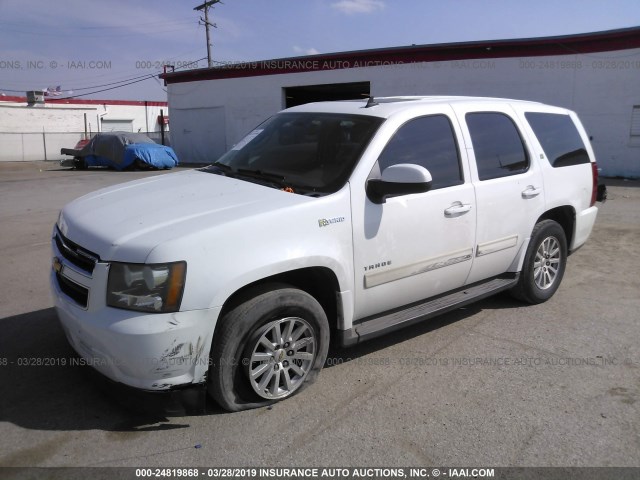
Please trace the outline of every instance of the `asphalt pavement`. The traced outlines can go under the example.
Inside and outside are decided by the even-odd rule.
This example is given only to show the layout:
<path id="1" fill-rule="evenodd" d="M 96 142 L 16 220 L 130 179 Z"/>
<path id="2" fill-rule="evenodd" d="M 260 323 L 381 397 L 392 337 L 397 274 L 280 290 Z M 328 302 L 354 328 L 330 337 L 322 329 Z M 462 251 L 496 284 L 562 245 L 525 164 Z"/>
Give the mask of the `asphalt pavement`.
<path id="1" fill-rule="evenodd" d="M 316 384 L 299 395 L 268 408 L 230 414 L 212 406 L 206 415 L 179 417 L 147 416 L 122 408 L 87 380 L 86 367 L 68 364 L 73 355 L 61 329 L 49 298 L 50 234 L 60 208 L 70 200 L 98 188 L 165 172 L 74 171 L 60 168 L 53 162 L 0 163 L 0 466 L 156 466 L 179 467 L 202 466 L 494 466 L 640 466 L 640 182 L 609 180 L 609 202 L 601 205 L 596 227 L 588 243 L 570 258 L 561 288 L 549 302 L 536 306 L 526 306 L 502 294 L 419 325 L 347 350 L 333 348 Z"/>

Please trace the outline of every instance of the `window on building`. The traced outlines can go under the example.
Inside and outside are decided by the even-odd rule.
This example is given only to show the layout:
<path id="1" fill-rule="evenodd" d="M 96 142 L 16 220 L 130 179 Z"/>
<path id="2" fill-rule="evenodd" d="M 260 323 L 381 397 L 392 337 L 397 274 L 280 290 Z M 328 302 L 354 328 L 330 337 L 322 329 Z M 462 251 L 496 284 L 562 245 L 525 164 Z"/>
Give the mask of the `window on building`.
<path id="1" fill-rule="evenodd" d="M 432 189 L 442 188 L 462 184 L 463 180 L 456 139 L 449 119 L 444 115 L 434 115 L 414 119 L 401 126 L 391 139 L 379 158 L 379 166 L 381 171 L 392 165 L 407 163 L 420 165 L 428 169 L 432 176 Z"/>
<path id="2" fill-rule="evenodd" d="M 570 115 L 532 112 L 528 112 L 525 116 L 541 145 L 549 162 L 554 168 L 563 167 L 585 163 L 589 163 L 590 159 L 587 152 L 581 137 Z"/>
<path id="3" fill-rule="evenodd" d="M 640 138 L 640 106 L 633 106 L 632 112 L 631 123 L 631 128 L 630 135 L 631 137 Z"/>
<path id="4" fill-rule="evenodd" d="M 507 115 L 496 112 L 480 112 L 476 113 L 467 113 L 466 118 L 474 150 L 480 180 L 486 180 L 518 174 L 527 171 L 529 166 L 529 160 L 521 137 L 514 123 Z"/>

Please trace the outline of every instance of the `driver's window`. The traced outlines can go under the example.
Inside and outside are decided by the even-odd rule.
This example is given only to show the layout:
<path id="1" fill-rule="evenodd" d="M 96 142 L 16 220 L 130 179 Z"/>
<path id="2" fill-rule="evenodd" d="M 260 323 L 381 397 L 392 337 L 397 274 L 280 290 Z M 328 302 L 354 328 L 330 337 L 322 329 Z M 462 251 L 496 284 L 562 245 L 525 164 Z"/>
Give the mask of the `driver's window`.
<path id="1" fill-rule="evenodd" d="M 380 172 L 392 165 L 407 163 L 420 165 L 428 169 L 433 179 L 431 190 L 462 184 L 464 182 L 461 169 L 457 144 L 451 123 L 448 117 L 444 115 L 432 115 L 413 119 L 401 126 L 391 139 L 378 159 Z"/>

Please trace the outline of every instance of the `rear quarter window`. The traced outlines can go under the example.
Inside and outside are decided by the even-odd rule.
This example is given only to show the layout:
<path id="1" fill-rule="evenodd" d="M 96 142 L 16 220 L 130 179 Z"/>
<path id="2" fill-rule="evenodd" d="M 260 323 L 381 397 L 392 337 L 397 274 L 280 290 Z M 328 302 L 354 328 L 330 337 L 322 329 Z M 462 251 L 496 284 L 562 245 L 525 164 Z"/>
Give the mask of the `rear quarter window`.
<path id="1" fill-rule="evenodd" d="M 524 115 L 535 134 L 551 166 L 555 168 L 564 167 L 586 163 L 590 163 L 590 159 L 581 137 L 570 115 L 533 112 L 529 112 Z"/>

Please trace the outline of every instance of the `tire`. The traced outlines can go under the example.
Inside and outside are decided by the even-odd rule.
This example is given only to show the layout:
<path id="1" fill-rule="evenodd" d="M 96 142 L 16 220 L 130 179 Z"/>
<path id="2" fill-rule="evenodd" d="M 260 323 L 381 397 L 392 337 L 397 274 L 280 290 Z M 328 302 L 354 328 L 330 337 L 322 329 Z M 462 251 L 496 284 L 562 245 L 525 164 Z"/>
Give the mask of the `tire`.
<path id="1" fill-rule="evenodd" d="M 227 411 L 237 411 L 269 405 L 298 393 L 314 382 L 326 359 L 329 343 L 329 327 L 326 315 L 320 304 L 310 294 L 287 286 L 279 285 L 254 291 L 247 300 L 234 307 L 223 316 L 214 336 L 210 358 L 211 362 L 208 378 L 208 391 L 215 401 Z"/>
<path id="2" fill-rule="evenodd" d="M 517 299 L 533 304 L 543 303 L 552 297 L 557 290 L 562 280 L 565 270 L 567 258 L 567 245 L 565 232 L 559 224 L 552 220 L 543 220 L 534 227 L 524 261 L 523 268 L 518 283 L 510 292 Z"/>
<path id="3" fill-rule="evenodd" d="M 78 157 L 74 158 L 74 165 L 77 170 L 87 170 L 88 167 L 84 158 L 81 158 Z"/>

